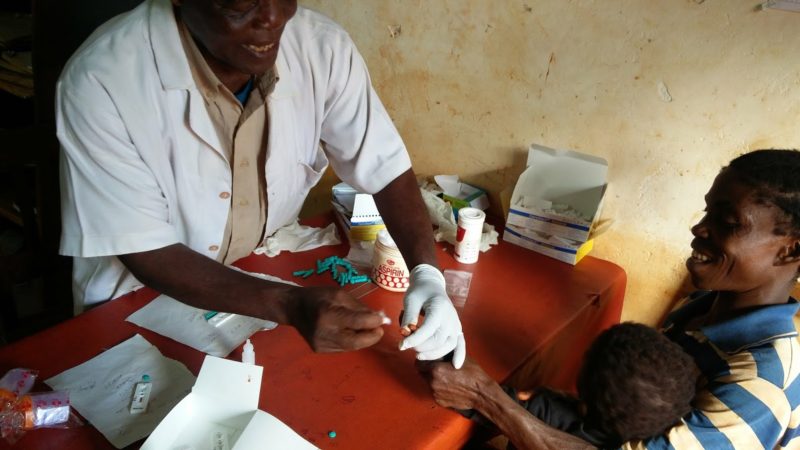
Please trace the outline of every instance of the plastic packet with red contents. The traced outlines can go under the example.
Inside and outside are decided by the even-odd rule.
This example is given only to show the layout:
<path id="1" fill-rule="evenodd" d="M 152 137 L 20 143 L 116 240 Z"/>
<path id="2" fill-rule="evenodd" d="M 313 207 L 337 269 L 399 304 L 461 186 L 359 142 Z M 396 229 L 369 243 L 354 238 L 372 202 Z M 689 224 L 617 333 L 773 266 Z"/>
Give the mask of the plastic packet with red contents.
<path id="1" fill-rule="evenodd" d="M 0 379 L 0 436 L 11 444 L 15 443 L 28 431 L 40 428 L 70 428 L 83 425 L 83 423 L 70 407 L 69 398 L 69 393 L 65 391 L 41 392 L 30 393 L 38 373 L 28 369 L 12 369 Z"/>
<path id="2" fill-rule="evenodd" d="M 12 444 L 21 438 L 25 432 L 41 428 L 71 428 L 83 425 L 82 421 L 73 411 L 69 402 L 69 393 L 65 391 L 54 391 L 31 393 L 20 397 L 10 410 L 0 413 L 0 436 Z"/>
<path id="3" fill-rule="evenodd" d="M 38 374 L 38 371 L 22 368 L 16 368 L 8 371 L 0 380 L 0 413 L 9 410 L 16 402 L 19 398 L 31 391 L 33 387 Z"/>

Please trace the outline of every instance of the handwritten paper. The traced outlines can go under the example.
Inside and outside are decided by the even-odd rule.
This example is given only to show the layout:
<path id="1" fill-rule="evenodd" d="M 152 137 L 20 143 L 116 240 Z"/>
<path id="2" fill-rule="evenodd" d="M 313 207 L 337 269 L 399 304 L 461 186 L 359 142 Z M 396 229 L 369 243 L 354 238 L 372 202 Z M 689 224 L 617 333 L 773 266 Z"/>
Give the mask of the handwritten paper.
<path id="1" fill-rule="evenodd" d="M 142 336 L 138 334 L 82 364 L 46 380 L 45 383 L 55 390 L 64 390 L 69 392 L 71 405 L 117 448 L 123 448 L 149 435 L 176 404 L 190 392 L 196 378 L 182 363 L 164 356 Z M 146 411 L 139 414 L 130 414 L 129 408 L 135 384 L 140 381 L 145 374 L 149 375 L 152 385 L 150 398 Z"/>
<path id="2" fill-rule="evenodd" d="M 235 314 L 217 326 L 208 322 L 204 316 L 207 311 L 190 306 L 165 295 L 161 295 L 144 307 L 127 317 L 127 321 L 167 337 L 210 355 L 220 357 L 227 356 L 255 332 L 264 329 L 271 329 L 278 325 L 274 322 Z M 247 274 L 271 281 L 297 285 L 269 275 L 241 271 Z"/>

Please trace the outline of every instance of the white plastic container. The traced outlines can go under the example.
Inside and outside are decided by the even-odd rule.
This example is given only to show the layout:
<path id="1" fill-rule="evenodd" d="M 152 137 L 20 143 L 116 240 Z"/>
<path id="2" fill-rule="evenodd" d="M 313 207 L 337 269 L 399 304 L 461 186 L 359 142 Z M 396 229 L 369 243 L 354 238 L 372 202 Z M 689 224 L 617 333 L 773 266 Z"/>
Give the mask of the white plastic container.
<path id="1" fill-rule="evenodd" d="M 458 224 L 456 236 L 455 254 L 455 258 L 459 263 L 466 264 L 476 263 L 480 252 L 480 246 L 484 221 L 485 221 L 485 214 L 482 210 L 475 208 L 467 207 L 458 210 Z"/>
<path id="2" fill-rule="evenodd" d="M 255 365 L 255 356 L 254 347 L 250 340 L 251 339 L 247 339 L 243 347 L 242 358 L 243 363 Z"/>
<path id="3" fill-rule="evenodd" d="M 372 277 L 373 281 L 379 286 L 385 289 L 396 292 L 405 292 L 409 285 L 409 271 L 398 248 L 386 229 L 383 229 L 378 232 L 374 247 Z"/>

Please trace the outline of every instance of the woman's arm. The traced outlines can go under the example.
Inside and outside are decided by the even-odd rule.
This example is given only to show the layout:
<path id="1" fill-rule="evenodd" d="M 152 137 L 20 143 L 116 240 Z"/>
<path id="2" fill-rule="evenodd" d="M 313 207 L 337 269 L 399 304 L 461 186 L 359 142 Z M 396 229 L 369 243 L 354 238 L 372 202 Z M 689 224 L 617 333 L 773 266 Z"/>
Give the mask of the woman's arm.
<path id="1" fill-rule="evenodd" d="M 467 359 L 461 370 L 455 370 L 449 363 L 434 363 L 425 369 L 430 371 L 431 378 L 430 383 L 436 402 L 441 406 L 459 409 L 475 409 L 496 425 L 499 430 L 517 447 L 523 449 L 551 449 L 555 450 L 594 449 L 595 447 L 581 439 L 551 427 L 534 416 L 505 393 L 498 383 L 489 377 L 474 361 Z"/>

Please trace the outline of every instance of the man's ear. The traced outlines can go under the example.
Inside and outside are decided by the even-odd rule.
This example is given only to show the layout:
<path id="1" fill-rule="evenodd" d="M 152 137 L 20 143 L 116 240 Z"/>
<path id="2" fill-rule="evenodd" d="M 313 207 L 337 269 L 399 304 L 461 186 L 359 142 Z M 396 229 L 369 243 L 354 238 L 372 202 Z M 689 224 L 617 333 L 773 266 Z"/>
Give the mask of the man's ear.
<path id="1" fill-rule="evenodd" d="M 787 245 L 782 248 L 777 256 L 777 264 L 780 265 L 791 264 L 800 262 L 800 239 L 793 239 L 787 243 Z"/>

